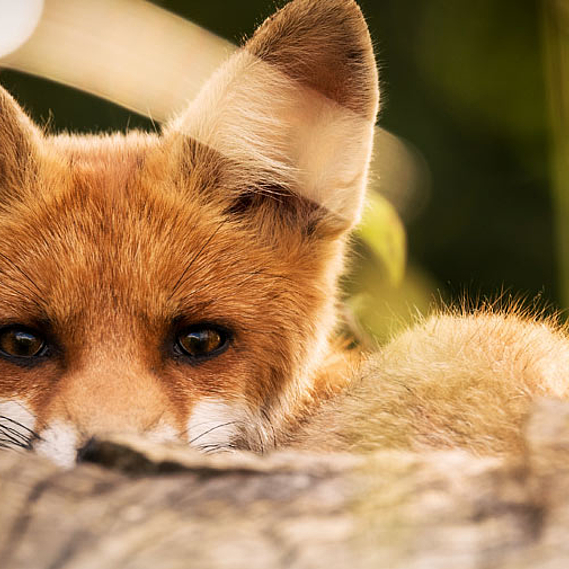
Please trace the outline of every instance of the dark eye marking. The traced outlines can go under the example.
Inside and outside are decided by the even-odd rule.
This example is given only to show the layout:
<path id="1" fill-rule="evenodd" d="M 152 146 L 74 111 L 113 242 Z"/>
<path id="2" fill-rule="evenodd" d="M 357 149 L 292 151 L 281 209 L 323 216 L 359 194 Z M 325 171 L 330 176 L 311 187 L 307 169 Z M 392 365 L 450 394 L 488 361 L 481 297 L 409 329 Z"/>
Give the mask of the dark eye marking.
<path id="1" fill-rule="evenodd" d="M 0 356 L 23 363 L 32 363 L 47 353 L 47 343 L 43 335 L 37 331 L 22 325 L 11 325 L 6 327 L 0 328 Z"/>
<path id="2" fill-rule="evenodd" d="M 206 323 L 201 323 L 190 326 L 183 329 L 176 335 L 175 346 L 175 351 L 180 355 L 189 358 L 197 363 L 203 360 L 215 357 L 221 354 L 228 348 L 232 336 L 229 330 L 219 325 Z"/>

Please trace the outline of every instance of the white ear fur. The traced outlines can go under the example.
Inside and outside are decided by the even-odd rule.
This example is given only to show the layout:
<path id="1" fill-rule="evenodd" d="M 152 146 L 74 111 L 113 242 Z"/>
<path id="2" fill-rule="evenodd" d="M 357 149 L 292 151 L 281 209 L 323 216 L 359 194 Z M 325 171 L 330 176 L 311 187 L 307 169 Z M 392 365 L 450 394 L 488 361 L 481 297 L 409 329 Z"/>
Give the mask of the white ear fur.
<path id="1" fill-rule="evenodd" d="M 311 54 L 303 50 L 303 37 L 291 37 L 297 26 L 295 4 L 315 12 L 313 26 L 322 24 L 323 4 L 330 10 L 336 5 L 356 11 L 356 16 L 363 20 L 356 5 L 350 0 L 297 0 L 289 5 L 289 13 L 279 18 L 280 13 L 261 27 L 265 44 L 273 29 L 280 35 L 278 48 L 283 54 L 264 54 L 262 59 L 255 51 L 255 38 L 235 54 L 213 76 L 183 114 L 170 124 L 169 128 L 187 135 L 212 148 L 238 166 L 236 184 L 254 189 L 256 184 L 280 187 L 301 195 L 319 204 L 345 221 L 348 228 L 358 221 L 363 201 L 372 146 L 374 121 L 377 109 L 377 86 L 370 96 L 369 83 L 378 84 L 373 58 L 366 81 L 359 85 L 356 80 L 362 75 L 362 64 L 351 77 L 333 77 L 336 83 L 346 81 L 356 100 L 359 89 L 368 100 L 365 116 L 323 94 L 310 76 L 293 77 L 281 70 L 288 67 L 287 57 L 306 57 L 303 73 L 318 76 L 337 73 L 331 61 L 330 69 L 310 69 Z M 283 49 L 283 30 L 290 27 L 292 49 Z M 350 43 L 345 30 L 341 30 L 347 58 Z M 324 34 L 315 65 L 326 49 Z M 353 37 L 353 44 L 362 43 L 362 37 Z M 364 41 L 370 41 L 363 23 Z M 333 32 L 328 41 L 335 42 Z M 356 108 L 362 107 L 357 100 Z"/>

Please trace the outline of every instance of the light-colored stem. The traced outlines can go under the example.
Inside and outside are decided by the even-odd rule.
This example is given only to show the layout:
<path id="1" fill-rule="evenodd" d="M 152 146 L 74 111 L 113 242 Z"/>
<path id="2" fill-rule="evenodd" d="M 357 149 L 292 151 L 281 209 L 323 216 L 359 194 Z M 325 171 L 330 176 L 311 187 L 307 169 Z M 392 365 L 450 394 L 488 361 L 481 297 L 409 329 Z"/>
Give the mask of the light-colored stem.
<path id="1" fill-rule="evenodd" d="M 545 61 L 551 129 L 551 183 L 555 220 L 555 234 L 557 254 L 559 295 L 562 308 L 569 308 L 569 3 L 565 0 L 543 0 Z"/>

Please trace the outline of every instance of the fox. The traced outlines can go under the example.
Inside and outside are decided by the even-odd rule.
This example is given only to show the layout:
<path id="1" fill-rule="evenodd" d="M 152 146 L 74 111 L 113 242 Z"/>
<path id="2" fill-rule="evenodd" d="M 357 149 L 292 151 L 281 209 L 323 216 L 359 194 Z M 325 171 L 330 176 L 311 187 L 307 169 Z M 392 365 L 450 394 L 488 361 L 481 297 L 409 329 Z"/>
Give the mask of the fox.
<path id="1" fill-rule="evenodd" d="M 353 0 L 292 0 L 259 26 L 250 39 L 222 65 L 193 100 L 157 132 L 90 134 L 50 133 L 34 123 L 5 89 L 0 89 L 0 446 L 12 450 L 29 449 L 66 468 L 78 463 L 89 441 L 114 433 L 133 433 L 157 442 L 181 444 L 207 453 L 245 450 L 263 454 L 282 447 L 315 452 L 371 452 L 375 450 L 457 448 L 480 455 L 508 455 L 523 451 L 523 424 L 534 400 L 543 397 L 568 398 L 569 345 L 566 329 L 555 320 L 517 309 L 441 310 L 426 317 L 371 354 L 347 348 L 338 335 L 340 296 L 337 283 L 345 268 L 347 245 L 363 209 L 380 92 L 373 44 L 362 12 Z"/>

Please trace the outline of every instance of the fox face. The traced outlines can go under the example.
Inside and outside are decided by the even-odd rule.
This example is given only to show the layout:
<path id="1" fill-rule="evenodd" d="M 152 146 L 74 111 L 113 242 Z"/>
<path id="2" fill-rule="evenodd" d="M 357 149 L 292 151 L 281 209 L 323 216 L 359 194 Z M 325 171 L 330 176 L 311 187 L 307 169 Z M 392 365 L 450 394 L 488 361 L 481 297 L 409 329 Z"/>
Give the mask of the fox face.
<path id="1" fill-rule="evenodd" d="M 34 125 L 6 92 L 0 91 L 0 446 L 30 447 L 65 466 L 73 463 L 84 444 L 92 437 L 111 432 L 137 432 L 159 441 L 178 441 L 208 451 L 246 449 L 261 452 L 282 442 L 288 425 L 300 417 L 313 399 L 336 388 L 326 380 L 335 321 L 336 281 L 342 269 L 345 239 L 361 211 L 378 101 L 377 74 L 369 35 L 360 11 L 352 0 L 295 0 L 262 25 L 251 39 L 215 74 L 188 108 L 164 127 L 162 134 L 131 133 L 106 136 L 47 135 Z"/>

